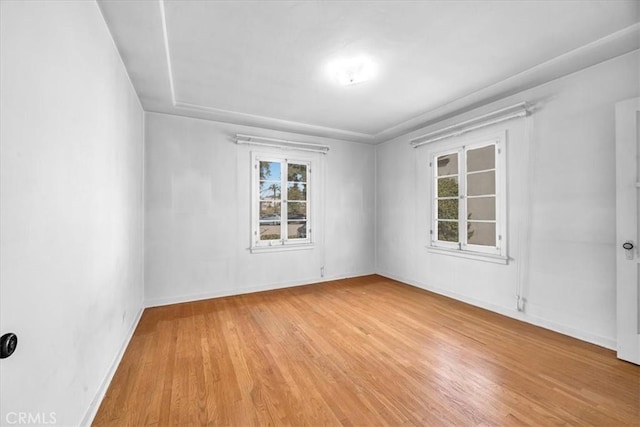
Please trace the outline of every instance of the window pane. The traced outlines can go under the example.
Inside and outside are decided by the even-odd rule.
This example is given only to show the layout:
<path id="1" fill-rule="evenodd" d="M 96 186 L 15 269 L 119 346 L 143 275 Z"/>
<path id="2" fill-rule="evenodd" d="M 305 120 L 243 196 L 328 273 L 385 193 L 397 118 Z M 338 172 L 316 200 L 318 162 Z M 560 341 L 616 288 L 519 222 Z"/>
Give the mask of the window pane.
<path id="1" fill-rule="evenodd" d="M 458 154 L 456 153 L 446 155 L 437 157 L 437 176 L 454 175 L 458 173 Z"/>
<path id="2" fill-rule="evenodd" d="M 453 221 L 449 222 L 442 221 L 438 221 L 438 240 L 442 241 L 455 242 L 459 242 L 458 231 L 458 222 Z"/>
<path id="3" fill-rule="evenodd" d="M 275 222 L 273 221 L 279 222 L 281 218 L 280 219 L 281 209 L 281 202 L 268 202 L 260 202 L 260 221 L 266 221 Z"/>
<path id="4" fill-rule="evenodd" d="M 483 147 L 475 149 L 471 149 L 467 151 L 467 171 L 470 172 L 482 170 L 493 169 L 495 168 L 495 145 L 491 145 L 489 146 Z"/>
<path id="5" fill-rule="evenodd" d="M 467 218 L 470 220 L 496 220 L 496 197 L 481 197 L 479 198 L 467 198 Z"/>
<path id="6" fill-rule="evenodd" d="M 467 240 L 469 244 L 481 245 L 488 246 L 496 246 L 496 223 L 485 223 L 471 222 L 471 221 L 467 223 L 468 225 Z"/>
<path id="7" fill-rule="evenodd" d="M 281 181 L 281 163 L 277 162 L 260 161 L 260 180 L 263 181 L 269 180 L 274 181 Z"/>
<path id="8" fill-rule="evenodd" d="M 438 219 L 458 219 L 458 207 L 459 199 L 449 199 L 447 200 L 437 200 L 438 206 Z"/>
<path id="9" fill-rule="evenodd" d="M 270 181 L 266 181 L 264 182 L 260 182 L 260 199 L 265 200 L 279 200 L 281 195 L 281 186 L 280 182 Z"/>
<path id="10" fill-rule="evenodd" d="M 495 194 L 495 171 L 488 171 L 490 172 L 485 172 L 470 174 L 467 175 L 467 195 L 471 196 L 480 195 L 486 195 Z"/>
<path id="11" fill-rule="evenodd" d="M 288 184 L 288 188 L 287 195 L 288 200 L 307 200 L 306 188 L 306 184 L 302 183 L 294 182 Z"/>
<path id="12" fill-rule="evenodd" d="M 288 164 L 287 180 L 291 182 L 307 182 L 307 165 L 301 164 Z"/>
<path id="13" fill-rule="evenodd" d="M 439 178 L 438 181 L 437 197 L 453 197 L 459 195 L 458 190 L 458 177 L 452 177 L 450 178 Z"/>
<path id="14" fill-rule="evenodd" d="M 265 225 L 267 224 L 260 224 L 260 240 L 277 240 L 281 238 L 281 229 L 279 221 L 278 223 L 271 224 Z"/>
<path id="15" fill-rule="evenodd" d="M 305 202 L 288 202 L 288 220 L 295 219 L 307 219 L 307 211 L 306 213 L 307 205 Z"/>
<path id="16" fill-rule="evenodd" d="M 289 221 L 287 225 L 288 227 L 288 235 L 289 239 L 303 238 L 307 238 L 307 225 L 306 221 Z"/>

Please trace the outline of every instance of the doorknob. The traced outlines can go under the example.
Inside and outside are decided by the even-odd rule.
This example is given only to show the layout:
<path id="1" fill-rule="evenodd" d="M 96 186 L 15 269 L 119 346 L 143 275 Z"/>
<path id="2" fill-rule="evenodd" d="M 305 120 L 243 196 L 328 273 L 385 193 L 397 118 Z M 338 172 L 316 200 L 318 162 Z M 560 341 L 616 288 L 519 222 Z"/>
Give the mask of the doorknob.
<path id="1" fill-rule="evenodd" d="M 622 246 L 624 250 L 625 248 L 626 254 L 625 253 L 626 257 L 628 260 L 633 260 L 634 256 L 634 246 L 633 242 L 629 241 L 625 241 Z"/>
<path id="2" fill-rule="evenodd" d="M 3 359 L 8 357 L 12 355 L 16 349 L 18 340 L 16 335 L 13 333 L 8 333 L 1 336 L 0 339 L 0 358 Z"/>

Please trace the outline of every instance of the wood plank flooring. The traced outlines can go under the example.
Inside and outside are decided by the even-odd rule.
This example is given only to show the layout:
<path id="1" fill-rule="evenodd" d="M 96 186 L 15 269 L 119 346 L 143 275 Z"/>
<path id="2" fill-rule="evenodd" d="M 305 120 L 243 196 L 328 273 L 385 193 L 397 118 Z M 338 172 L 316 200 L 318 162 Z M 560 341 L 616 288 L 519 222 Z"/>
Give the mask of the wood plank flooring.
<path id="1" fill-rule="evenodd" d="M 640 367 L 617 360 L 611 351 L 378 276 L 369 276 L 315 285 L 146 309 L 94 421 L 94 426 L 193 425 L 239 426 L 266 425 L 318 426 L 323 425 L 367 426 L 383 425 L 456 426 L 483 425 L 584 425 L 605 426 L 640 425 Z"/>

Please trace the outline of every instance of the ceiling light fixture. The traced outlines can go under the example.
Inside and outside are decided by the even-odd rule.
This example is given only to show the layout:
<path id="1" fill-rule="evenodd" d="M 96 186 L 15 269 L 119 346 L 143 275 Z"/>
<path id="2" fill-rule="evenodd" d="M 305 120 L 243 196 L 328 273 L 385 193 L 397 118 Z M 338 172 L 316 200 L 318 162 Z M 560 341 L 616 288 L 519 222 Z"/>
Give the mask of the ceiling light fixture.
<path id="1" fill-rule="evenodd" d="M 362 55 L 357 57 L 336 59 L 328 65 L 328 70 L 331 77 L 341 85 L 350 85 L 365 82 L 373 78 L 375 69 L 373 61 L 367 57 Z"/>

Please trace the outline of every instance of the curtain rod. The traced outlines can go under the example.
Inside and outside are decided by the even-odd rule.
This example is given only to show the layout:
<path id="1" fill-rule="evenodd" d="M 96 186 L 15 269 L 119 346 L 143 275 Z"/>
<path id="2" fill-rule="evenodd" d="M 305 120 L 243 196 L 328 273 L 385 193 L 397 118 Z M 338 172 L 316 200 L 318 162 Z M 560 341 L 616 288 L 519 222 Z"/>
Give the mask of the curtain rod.
<path id="1" fill-rule="evenodd" d="M 426 144 L 461 135 L 470 131 L 515 118 L 527 116 L 530 112 L 526 103 L 527 102 L 523 102 L 468 120 L 444 128 L 415 138 L 410 141 L 410 145 L 416 148 Z"/>
<path id="2" fill-rule="evenodd" d="M 317 152 L 320 153 L 325 154 L 329 151 L 330 147 L 325 145 L 315 144 L 272 138 L 240 134 L 236 134 L 236 144 L 249 144 L 281 148 L 287 148 L 305 151 Z"/>

